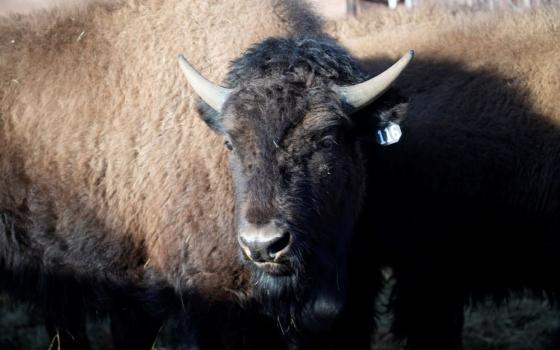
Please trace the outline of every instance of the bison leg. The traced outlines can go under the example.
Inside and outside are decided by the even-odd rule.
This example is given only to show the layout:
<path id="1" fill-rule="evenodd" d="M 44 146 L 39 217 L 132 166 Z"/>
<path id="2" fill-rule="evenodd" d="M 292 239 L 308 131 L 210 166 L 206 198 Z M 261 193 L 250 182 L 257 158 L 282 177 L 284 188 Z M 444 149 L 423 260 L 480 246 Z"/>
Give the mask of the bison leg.
<path id="1" fill-rule="evenodd" d="M 79 307 L 70 307 L 65 309 L 65 314 L 62 316 L 54 316 L 51 314 L 46 316 L 45 321 L 47 332 L 53 349 L 75 350 L 86 350 L 90 349 L 89 342 L 87 337 L 85 312 Z"/>
<path id="2" fill-rule="evenodd" d="M 156 341 L 157 336 L 162 323 L 158 320 L 150 316 L 139 308 L 124 308 L 117 310 L 113 310 L 110 314 L 111 332 L 114 346 L 116 350 L 133 349 L 137 350 L 152 349 Z"/>
<path id="3" fill-rule="evenodd" d="M 462 349 L 462 332 L 464 315 L 463 306 L 463 299 L 460 293 L 451 292 L 449 286 L 441 283 L 421 279 L 418 273 L 397 276 L 397 282 L 395 287 L 393 305 L 394 317 L 393 332 L 397 338 L 406 340 L 407 348 L 411 350 L 457 350 Z"/>

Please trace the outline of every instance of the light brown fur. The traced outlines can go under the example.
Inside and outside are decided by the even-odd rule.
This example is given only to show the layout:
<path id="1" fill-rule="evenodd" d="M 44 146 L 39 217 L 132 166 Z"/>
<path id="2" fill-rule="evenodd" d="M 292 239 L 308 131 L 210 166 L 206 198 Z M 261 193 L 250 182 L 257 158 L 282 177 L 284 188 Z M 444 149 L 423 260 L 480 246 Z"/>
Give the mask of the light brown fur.
<path id="1" fill-rule="evenodd" d="M 211 2 L 150 0 L 129 2 L 116 6 L 94 6 L 69 16 L 53 12 L 33 16 L 0 19 L 0 209 L 29 207 L 28 220 L 53 228 L 52 235 L 63 241 L 91 239 L 93 246 L 102 247 L 123 238 L 146 255 L 132 270 L 126 256 L 110 271 L 95 271 L 99 274 L 129 275 L 133 270 L 138 279 L 148 270 L 181 290 L 195 288 L 206 295 L 235 296 L 227 290 L 239 290 L 242 273 L 237 264 L 236 236 L 232 229 L 233 207 L 230 183 L 223 140 L 214 134 L 198 117 L 194 107 L 195 97 L 178 68 L 175 55 L 182 53 L 211 80 L 221 81 L 229 62 L 250 45 L 266 37 L 287 33 L 281 15 L 269 1 Z M 95 266 L 75 266 L 84 252 L 69 251 L 63 264 L 72 272 L 95 270 Z M 47 256 L 46 269 L 51 268 Z"/>
<path id="2" fill-rule="evenodd" d="M 42 12 L 47 11 L 57 11 L 61 15 L 70 15 L 73 13 L 86 10 L 90 6 L 96 4 L 116 4 L 121 0 L 4 0 L 0 5 L 0 17 L 5 16 L 26 15 L 24 16 L 37 15 Z"/>
<path id="3" fill-rule="evenodd" d="M 560 87 L 560 21 L 560 10 L 556 7 L 545 7 L 531 11 L 519 12 L 508 11 L 487 13 L 468 10 L 453 10 L 435 7 L 425 9 L 410 11 L 372 11 L 357 19 L 340 20 L 329 24 L 331 33 L 345 45 L 358 57 L 364 59 L 386 58 L 391 59 L 398 57 L 407 49 L 414 48 L 419 59 L 446 61 L 453 62 L 468 70 L 486 69 L 512 79 L 531 96 L 531 105 L 560 124 L 560 106 L 555 99 Z M 404 75 L 414 80 L 416 73 L 413 64 Z M 399 86 L 411 85 L 405 79 L 399 79 Z M 426 80 L 426 85 L 430 87 L 430 82 Z"/>

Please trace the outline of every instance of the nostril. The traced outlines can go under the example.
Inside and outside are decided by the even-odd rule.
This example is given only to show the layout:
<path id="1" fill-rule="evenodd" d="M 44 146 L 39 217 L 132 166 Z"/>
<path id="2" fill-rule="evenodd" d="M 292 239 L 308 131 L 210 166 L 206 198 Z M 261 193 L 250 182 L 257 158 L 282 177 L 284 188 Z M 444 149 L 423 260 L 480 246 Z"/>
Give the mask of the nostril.
<path id="1" fill-rule="evenodd" d="M 259 256 L 258 251 L 253 244 L 240 234 L 239 241 L 240 245 L 245 255 L 251 260 L 260 259 L 260 254 Z"/>
<path id="2" fill-rule="evenodd" d="M 272 258 L 276 258 L 277 255 L 284 250 L 289 246 L 291 240 L 291 236 L 288 232 L 284 232 L 281 236 L 274 241 L 268 248 L 268 255 L 272 257 Z"/>
<path id="3" fill-rule="evenodd" d="M 242 251 L 244 256 L 250 260 L 257 263 L 278 263 L 279 257 L 287 253 L 292 242 L 292 238 L 290 233 L 282 229 L 274 223 L 271 223 L 264 227 L 260 227 L 252 225 L 248 225 L 240 230 L 238 234 L 238 242 Z"/>

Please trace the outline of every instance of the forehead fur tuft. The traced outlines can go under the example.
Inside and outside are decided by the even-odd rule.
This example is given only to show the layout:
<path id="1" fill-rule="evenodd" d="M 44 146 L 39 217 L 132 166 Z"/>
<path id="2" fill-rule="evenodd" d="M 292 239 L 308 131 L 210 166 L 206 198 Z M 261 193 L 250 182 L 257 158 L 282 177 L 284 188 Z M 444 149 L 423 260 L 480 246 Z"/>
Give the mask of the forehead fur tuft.
<path id="1" fill-rule="evenodd" d="M 234 87 L 240 83 L 260 78 L 269 79 L 271 75 L 286 76 L 296 82 L 306 83 L 313 79 L 329 80 L 338 84 L 352 84 L 363 80 L 365 76 L 348 52 L 340 46 L 332 39 L 325 35 L 317 35 L 312 37 L 304 36 L 289 38 L 270 38 L 252 47 L 241 57 L 232 62 L 232 67 L 225 81 L 227 86 Z"/>

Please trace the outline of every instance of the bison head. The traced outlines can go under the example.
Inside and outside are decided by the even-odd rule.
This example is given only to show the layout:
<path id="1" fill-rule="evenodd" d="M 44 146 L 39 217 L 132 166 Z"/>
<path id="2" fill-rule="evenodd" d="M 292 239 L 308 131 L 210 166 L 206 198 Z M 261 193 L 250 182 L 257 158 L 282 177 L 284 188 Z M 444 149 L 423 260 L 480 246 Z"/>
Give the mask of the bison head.
<path id="1" fill-rule="evenodd" d="M 365 118 L 363 109 L 383 93 L 412 59 L 412 51 L 381 75 L 368 80 L 348 53 L 328 37 L 307 38 L 269 39 L 253 47 L 234 62 L 223 87 L 214 85 L 203 77 L 180 55 L 179 60 L 187 79 L 202 100 L 201 117 L 214 130 L 224 137 L 225 147 L 230 151 L 230 165 L 235 191 L 237 232 L 241 254 L 252 270 L 256 289 L 275 315 L 285 315 L 290 324 L 296 318 L 304 327 L 313 328 L 328 324 L 339 312 L 346 298 L 347 257 L 349 253 L 349 244 L 357 215 L 360 211 L 366 176 L 362 151 L 363 119 L 376 119 L 381 114 L 368 109 Z M 369 130 L 370 137 L 374 137 L 376 130 Z"/>

